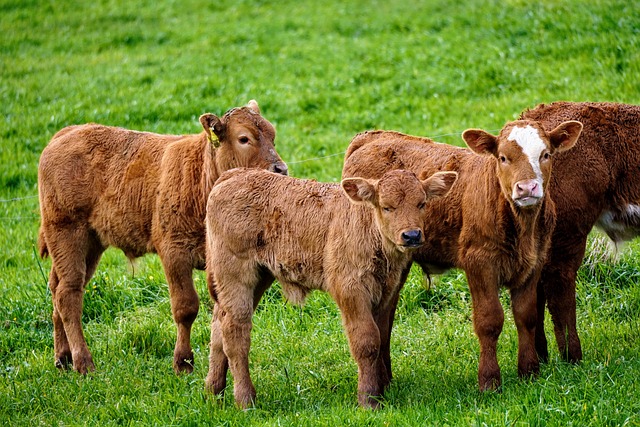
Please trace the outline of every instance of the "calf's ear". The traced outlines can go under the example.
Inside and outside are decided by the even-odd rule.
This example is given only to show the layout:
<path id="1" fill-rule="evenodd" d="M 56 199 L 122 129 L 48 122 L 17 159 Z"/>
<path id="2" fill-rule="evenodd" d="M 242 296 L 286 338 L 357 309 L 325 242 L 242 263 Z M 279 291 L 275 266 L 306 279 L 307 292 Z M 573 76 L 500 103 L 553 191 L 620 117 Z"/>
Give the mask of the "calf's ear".
<path id="1" fill-rule="evenodd" d="M 260 114 L 260 110 L 257 101 L 252 99 L 248 102 L 247 107 L 252 110 L 256 113 Z"/>
<path id="2" fill-rule="evenodd" d="M 555 151 L 560 152 L 565 151 L 573 147 L 577 142 L 583 128 L 582 122 L 576 121 L 567 121 L 560 124 L 549 133 L 550 142 Z"/>
<path id="3" fill-rule="evenodd" d="M 344 192 L 351 201 L 355 203 L 369 203 L 375 206 L 376 193 L 375 182 L 367 180 L 363 178 L 355 177 L 357 178 L 346 178 L 342 180 L 341 185 Z"/>
<path id="4" fill-rule="evenodd" d="M 223 138 L 224 126 L 221 120 L 215 115 L 210 113 L 206 113 L 201 115 L 199 119 L 204 129 L 207 133 L 209 140 L 216 148 L 220 146 L 220 139 Z"/>
<path id="5" fill-rule="evenodd" d="M 481 129 L 469 129 L 463 132 L 462 137 L 468 146 L 475 152 L 479 154 L 488 154 L 497 155 L 497 137 Z"/>
<path id="6" fill-rule="evenodd" d="M 441 197 L 446 195 L 448 193 L 458 177 L 458 173 L 454 171 L 444 171 L 440 172 L 437 172 L 425 180 L 421 181 L 424 190 L 428 199 Z"/>

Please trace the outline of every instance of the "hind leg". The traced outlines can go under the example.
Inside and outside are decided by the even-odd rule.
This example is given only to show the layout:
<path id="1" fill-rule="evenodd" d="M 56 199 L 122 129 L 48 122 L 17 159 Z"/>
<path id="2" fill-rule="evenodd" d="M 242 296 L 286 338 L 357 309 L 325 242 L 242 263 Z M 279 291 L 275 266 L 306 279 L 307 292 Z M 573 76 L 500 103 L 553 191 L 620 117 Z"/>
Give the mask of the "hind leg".
<path id="1" fill-rule="evenodd" d="M 98 244 L 92 242 L 87 229 L 73 224 L 72 226 L 54 227 L 45 228 L 48 249 L 52 259 L 52 271 L 50 277 L 50 285 L 53 301 L 54 345 L 56 356 L 56 365 L 61 366 L 68 364 L 70 354 L 74 369 L 80 373 L 84 374 L 95 369 L 93 361 L 85 340 L 81 323 L 84 288 L 95 268 L 103 250 L 96 251 Z"/>
<path id="2" fill-rule="evenodd" d="M 59 280 L 54 266 L 52 266 L 49 278 L 49 286 L 52 296 L 53 312 L 52 316 L 53 328 L 54 350 L 55 360 L 55 366 L 61 369 L 65 369 L 72 364 L 72 356 L 70 347 L 64 329 L 64 325 L 60 314 L 56 307 L 55 302 Z"/>
<path id="3" fill-rule="evenodd" d="M 576 323 L 576 276 L 584 255 L 586 244 L 586 236 L 568 247 L 557 244 L 552 246 L 553 250 L 544 268 L 540 286 L 542 289 L 553 324 L 556 340 L 561 357 L 566 361 L 576 363 L 582 360 L 582 351 Z M 545 332 L 536 330 L 536 334 L 542 334 Z M 539 338 L 538 343 L 543 342 Z"/>
<path id="4" fill-rule="evenodd" d="M 65 332 L 64 325 L 61 315 L 57 308 L 55 303 L 59 282 L 59 278 L 54 264 L 51 269 L 49 281 L 49 286 L 52 294 L 53 310 L 52 321 L 53 319 L 54 340 L 55 366 L 59 368 L 64 369 L 73 364 L 72 354 L 70 346 Z M 95 271 L 104 249 L 95 238 L 90 240 L 85 262 L 85 274 L 84 287 L 89 282 Z"/>
<path id="5" fill-rule="evenodd" d="M 216 394 L 222 394 L 226 386 L 226 380 L 229 363 L 228 359 L 224 351 L 221 324 L 223 315 L 221 311 L 220 306 L 217 302 L 217 295 L 214 282 L 211 274 L 207 274 L 207 278 L 209 291 L 212 298 L 216 303 L 214 307 L 212 318 L 209 363 L 209 369 L 205 383 L 205 389 L 210 392 Z M 263 294 L 273 282 L 274 277 L 265 271 L 254 291 L 253 306 L 253 310 L 255 310 Z"/>
<path id="6" fill-rule="evenodd" d="M 213 265 L 217 303 L 219 307 L 218 317 L 224 353 L 228 359 L 229 368 L 232 374 L 234 382 L 234 397 L 237 405 L 242 408 L 246 408 L 254 403 L 256 395 L 256 390 L 250 377 L 249 366 L 249 354 L 253 313 L 261 297 L 273 280 L 271 274 L 262 274 L 252 261 L 243 261 L 236 258 L 229 257 L 230 261 L 222 265 L 217 263 Z"/>

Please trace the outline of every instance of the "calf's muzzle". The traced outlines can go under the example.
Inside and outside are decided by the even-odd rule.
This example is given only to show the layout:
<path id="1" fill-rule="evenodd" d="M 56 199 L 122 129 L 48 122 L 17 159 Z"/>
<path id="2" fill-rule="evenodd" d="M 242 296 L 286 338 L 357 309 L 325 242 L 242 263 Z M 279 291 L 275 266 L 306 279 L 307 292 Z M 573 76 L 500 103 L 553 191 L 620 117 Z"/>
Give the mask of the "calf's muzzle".
<path id="1" fill-rule="evenodd" d="M 424 243 L 423 232 L 419 229 L 409 229 L 411 230 L 406 230 L 401 233 L 401 238 L 404 246 L 409 247 L 416 247 L 420 246 Z"/>
<path id="2" fill-rule="evenodd" d="M 512 196 L 515 203 L 520 207 L 526 207 L 535 205 L 541 200 L 543 193 L 542 187 L 537 179 L 529 179 L 527 180 L 518 181 L 514 186 Z"/>
<path id="3" fill-rule="evenodd" d="M 287 176 L 288 174 L 288 166 L 283 162 L 281 161 L 273 163 L 268 170 L 275 173 Z"/>

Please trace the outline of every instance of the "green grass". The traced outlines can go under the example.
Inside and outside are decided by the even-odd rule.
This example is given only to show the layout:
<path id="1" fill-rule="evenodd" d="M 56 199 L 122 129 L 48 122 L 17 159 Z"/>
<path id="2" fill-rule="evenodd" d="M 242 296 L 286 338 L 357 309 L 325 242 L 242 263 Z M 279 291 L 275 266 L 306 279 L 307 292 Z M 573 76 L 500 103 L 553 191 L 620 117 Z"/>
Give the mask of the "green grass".
<path id="1" fill-rule="evenodd" d="M 54 368 L 50 295 L 45 283 L 50 261 L 37 259 L 35 247 L 38 226 L 37 171 L 38 155 L 54 133 L 65 125 L 93 122 L 165 133 L 196 133 L 201 129 L 197 119 L 204 111 L 219 114 L 254 97 L 278 131 L 277 148 L 295 176 L 334 182 L 340 178 L 343 152 L 355 133 L 374 128 L 393 129 L 461 146 L 460 132 L 471 126 L 495 131 L 525 108 L 560 99 L 640 103 L 640 8 L 632 0 L 450 1 L 423 0 L 414 2 L 285 0 L 281 1 L 92 1 L 0 0 L 0 319 L 0 425 L 510 425 L 640 425 L 640 249 L 635 242 L 615 261 L 598 257 L 596 239 L 578 282 L 578 322 L 586 360 L 577 367 L 561 362 L 550 333 L 551 357 L 536 381 L 519 381 L 516 369 L 517 336 L 509 313 L 498 349 L 504 385 L 502 394 L 477 392 L 476 381 L 478 346 L 470 321 L 470 299 L 463 273 L 452 271 L 425 288 L 414 270 L 402 294 L 391 344 L 395 377 L 381 412 L 366 411 L 356 408 L 356 367 L 350 356 L 337 308 L 326 295 L 313 294 L 304 308 L 285 305 L 277 286 L 268 292 L 255 317 L 250 368 L 259 394 L 256 408 L 245 412 L 236 409 L 230 392 L 219 402 L 204 393 L 211 304 L 202 272 L 195 275 L 203 306 L 193 331 L 196 368 L 192 375 L 176 376 L 170 367 L 175 336 L 166 283 L 157 256 L 147 255 L 133 271 L 120 251 L 108 250 L 86 292 L 83 322 L 98 371 L 85 377 Z"/>

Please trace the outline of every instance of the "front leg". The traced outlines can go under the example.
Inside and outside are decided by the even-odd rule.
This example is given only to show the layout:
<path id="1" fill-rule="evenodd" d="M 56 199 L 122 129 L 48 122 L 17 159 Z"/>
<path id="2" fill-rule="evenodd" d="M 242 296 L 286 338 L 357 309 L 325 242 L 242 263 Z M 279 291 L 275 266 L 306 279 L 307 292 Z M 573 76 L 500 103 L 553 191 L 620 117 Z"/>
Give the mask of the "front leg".
<path id="1" fill-rule="evenodd" d="M 349 287 L 349 291 L 335 297 L 342 314 L 345 331 L 348 339 L 351 352 L 358 366 L 358 401 L 360 406 L 374 409 L 378 407 L 383 393 L 383 381 L 381 381 L 379 360 L 381 341 L 380 332 L 373 317 L 371 303 L 366 294 L 358 292 L 360 287 Z"/>
<path id="2" fill-rule="evenodd" d="M 398 290 L 387 305 L 383 308 L 380 308 L 375 318 L 380 334 L 381 341 L 378 362 L 379 377 L 381 380 L 381 385 L 384 391 L 388 387 L 392 379 L 392 370 L 390 352 L 390 341 L 394 318 L 395 313 L 399 297 L 399 288 Z"/>
<path id="3" fill-rule="evenodd" d="M 501 376 L 497 358 L 497 342 L 502 330 L 504 319 L 504 313 L 499 300 L 497 279 L 486 268 L 483 275 L 467 271 L 468 282 L 472 298 L 474 328 L 480 344 L 480 355 L 478 373 L 478 386 L 481 391 L 496 390 L 501 386 Z"/>
<path id="4" fill-rule="evenodd" d="M 191 330 L 199 310 L 199 299 L 192 279 L 192 257 L 190 253 L 176 248 L 171 248 L 168 250 L 164 249 L 159 253 L 165 272 L 169 287 L 170 300 L 173 317 L 177 327 L 177 337 L 174 352 L 173 366 L 176 373 L 191 373 L 193 369 L 194 357 L 190 342 Z"/>
<path id="5" fill-rule="evenodd" d="M 518 373 L 521 378 L 523 377 L 536 376 L 539 372 L 539 363 L 536 348 L 537 301 L 537 286 L 539 275 L 539 271 L 522 286 L 510 290 L 511 294 L 511 304 L 518 335 Z"/>

